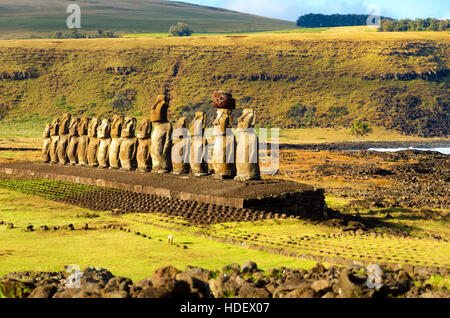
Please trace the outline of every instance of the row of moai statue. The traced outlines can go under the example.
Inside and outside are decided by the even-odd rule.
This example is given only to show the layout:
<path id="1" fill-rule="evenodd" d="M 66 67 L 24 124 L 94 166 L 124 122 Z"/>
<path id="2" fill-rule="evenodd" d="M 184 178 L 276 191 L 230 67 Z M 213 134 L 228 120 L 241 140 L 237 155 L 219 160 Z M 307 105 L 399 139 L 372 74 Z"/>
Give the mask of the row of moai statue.
<path id="1" fill-rule="evenodd" d="M 138 128 L 136 118 L 115 115 L 112 120 L 102 119 L 74 118 L 68 113 L 45 126 L 42 162 L 87 166 L 102 168 L 119 169 L 128 171 L 137 169 L 142 172 L 185 174 L 191 173 L 196 176 L 208 176 L 211 169 L 214 177 L 221 179 L 235 179 L 241 181 L 260 179 L 258 148 L 258 138 L 254 129 L 255 119 L 254 109 L 245 109 L 238 121 L 239 138 L 237 140 L 232 132 L 232 112 L 235 107 L 235 101 L 230 94 L 223 92 L 214 92 L 213 106 L 217 108 L 217 117 L 214 122 L 213 134 L 214 140 L 211 166 L 208 165 L 208 142 L 205 137 L 206 119 L 203 112 L 197 112 L 191 125 L 186 117 L 181 117 L 174 126 L 168 121 L 167 114 L 169 104 L 166 95 L 159 95 L 151 110 L 150 120 L 144 118 Z"/>

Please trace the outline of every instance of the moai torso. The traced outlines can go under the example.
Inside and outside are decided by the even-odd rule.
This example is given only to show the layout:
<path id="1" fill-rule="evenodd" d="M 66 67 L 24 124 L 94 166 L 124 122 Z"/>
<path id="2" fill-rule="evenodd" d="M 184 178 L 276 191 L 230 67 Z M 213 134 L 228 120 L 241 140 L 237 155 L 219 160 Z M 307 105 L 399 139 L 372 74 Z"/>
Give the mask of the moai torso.
<path id="1" fill-rule="evenodd" d="M 71 165 L 76 165 L 78 162 L 78 153 L 77 155 L 79 139 L 78 130 L 78 126 L 80 122 L 80 118 L 72 118 L 72 119 L 69 126 L 69 143 L 67 149 L 67 156 L 69 161 Z"/>
<path id="2" fill-rule="evenodd" d="M 259 147 L 258 137 L 254 129 L 255 119 L 255 114 L 253 109 L 244 109 L 242 116 L 238 120 L 238 129 L 239 135 L 236 150 L 236 159 L 237 175 L 234 179 L 239 181 L 256 180 L 260 179 L 259 154 L 258 155 Z"/>
<path id="3" fill-rule="evenodd" d="M 171 160 L 172 132 L 172 127 L 171 123 L 167 121 L 168 102 L 166 96 L 163 95 L 159 95 L 156 102 L 152 107 L 151 112 L 151 119 L 153 127 L 153 131 L 151 137 L 151 145 L 152 171 L 158 173 L 170 173 L 172 166 Z"/>
<path id="4" fill-rule="evenodd" d="M 89 141 L 88 130 L 89 123 L 89 119 L 84 117 L 80 121 L 79 125 L 78 126 L 78 137 L 79 135 L 77 154 L 78 160 L 78 164 L 85 166 L 89 165 L 88 164 L 87 154 Z"/>
<path id="5" fill-rule="evenodd" d="M 87 157 L 89 166 L 93 167 L 97 167 L 98 166 L 97 155 L 99 142 L 98 141 L 97 135 L 97 131 L 99 124 L 98 120 L 97 118 L 93 118 L 90 122 L 88 127 L 88 131 L 89 141 L 87 152 Z"/>
<path id="6" fill-rule="evenodd" d="M 188 127 L 189 129 L 189 120 L 185 117 L 181 117 L 177 122 L 173 130 L 173 144 L 171 152 L 172 168 L 174 174 L 188 174 L 190 169 L 190 141 Z"/>
<path id="7" fill-rule="evenodd" d="M 50 134 L 51 124 L 47 124 L 45 127 L 43 136 L 44 138 L 44 140 L 42 150 L 41 160 L 45 163 L 49 163 L 50 161 L 50 151 L 51 141 Z"/>
<path id="8" fill-rule="evenodd" d="M 110 169 L 120 169 L 120 159 L 119 159 L 121 139 L 121 133 L 122 127 L 124 123 L 124 117 L 120 115 L 114 115 L 111 125 L 111 143 L 109 149 L 109 161 Z"/>
<path id="9" fill-rule="evenodd" d="M 97 159 L 99 167 L 100 168 L 107 168 L 109 165 L 109 158 L 108 160 L 109 152 L 109 147 L 111 143 L 110 132 L 110 121 L 107 119 L 103 119 L 97 130 L 97 137 L 99 141 L 99 143 L 97 155 Z"/>
<path id="10" fill-rule="evenodd" d="M 222 179 L 234 178 L 236 173 L 235 156 L 235 139 L 231 129 L 232 127 L 232 119 L 231 110 L 225 109 L 218 109 L 217 113 L 217 117 L 213 124 L 214 145 L 213 149 L 212 164 L 215 178 Z"/>
<path id="11" fill-rule="evenodd" d="M 69 160 L 67 154 L 67 149 L 70 137 L 69 134 L 69 128 L 71 120 L 71 115 L 69 114 L 64 114 L 60 122 L 59 127 L 59 138 L 57 150 L 59 164 L 65 164 L 69 162 Z"/>
<path id="12" fill-rule="evenodd" d="M 152 166 L 152 162 L 150 152 L 151 144 L 151 140 L 152 124 L 149 119 L 144 119 L 138 129 L 137 134 L 138 141 L 137 152 L 137 156 L 136 154 L 137 160 L 138 170 L 142 172 L 146 172 L 151 170 Z"/>
<path id="13" fill-rule="evenodd" d="M 137 165 L 136 160 L 137 144 L 137 140 L 135 137 L 135 132 L 137 123 L 135 118 L 126 117 L 122 128 L 121 135 L 121 140 L 120 151 L 119 155 L 121 168 L 123 170 L 130 171 L 128 170 L 136 169 Z"/>
<path id="14" fill-rule="evenodd" d="M 50 149 L 50 161 L 53 165 L 54 164 L 58 162 L 58 156 L 57 151 L 59 139 L 59 124 L 60 120 L 55 118 L 50 126 L 50 136 L 51 140 Z"/>
<path id="15" fill-rule="evenodd" d="M 190 132 L 191 136 L 190 166 L 192 173 L 196 176 L 205 176 L 208 174 L 207 155 L 207 141 L 204 136 L 204 132 L 206 127 L 206 121 L 204 118 L 204 112 L 197 112 L 193 121 L 191 124 Z"/>

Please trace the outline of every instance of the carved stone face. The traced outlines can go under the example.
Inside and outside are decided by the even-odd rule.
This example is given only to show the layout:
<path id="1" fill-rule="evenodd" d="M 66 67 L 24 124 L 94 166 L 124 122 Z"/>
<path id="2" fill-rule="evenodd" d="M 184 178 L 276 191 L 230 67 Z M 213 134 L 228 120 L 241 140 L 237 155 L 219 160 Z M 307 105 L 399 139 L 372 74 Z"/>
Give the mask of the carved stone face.
<path id="1" fill-rule="evenodd" d="M 59 118 L 55 118 L 50 126 L 50 135 L 53 136 L 57 136 L 59 132 L 59 126 L 60 120 Z"/>
<path id="2" fill-rule="evenodd" d="M 101 122 L 101 123 L 97 129 L 97 138 L 105 139 L 110 137 L 110 121 L 107 119 L 103 119 Z"/>
<path id="3" fill-rule="evenodd" d="M 124 121 L 124 117 L 120 115 L 114 115 L 113 118 L 111 126 L 111 137 L 115 138 L 119 138 L 121 135 L 121 130 L 123 126 Z"/>
<path id="4" fill-rule="evenodd" d="M 152 125 L 152 124 L 149 119 L 144 119 L 139 127 L 137 131 L 137 138 L 142 139 L 146 139 L 151 137 Z"/>
<path id="5" fill-rule="evenodd" d="M 132 138 L 134 137 L 137 123 L 137 121 L 135 118 L 129 117 L 125 117 L 124 122 L 121 133 L 121 137 L 126 138 Z"/>
<path id="6" fill-rule="evenodd" d="M 43 136 L 44 138 L 48 138 L 50 137 L 51 125 L 52 124 L 47 124 L 45 127 Z"/>
<path id="7" fill-rule="evenodd" d="M 97 131 L 99 123 L 97 118 L 93 118 L 89 123 L 88 130 L 88 136 L 91 137 L 97 137 Z"/>
<path id="8" fill-rule="evenodd" d="M 167 98 L 167 96 L 163 95 L 158 95 L 157 100 L 151 109 L 151 122 L 167 122 L 167 111 L 169 106 Z"/>
<path id="9" fill-rule="evenodd" d="M 232 123 L 231 110 L 221 109 L 219 109 L 217 113 L 217 117 L 213 123 L 214 127 L 214 135 L 226 135 L 226 129 L 228 128 L 232 128 Z"/>
<path id="10" fill-rule="evenodd" d="M 191 136 L 200 136 L 204 134 L 204 131 L 206 127 L 206 121 L 204 118 L 204 113 L 202 112 L 196 112 L 193 122 L 192 121 L 190 130 Z"/>
<path id="11" fill-rule="evenodd" d="M 256 119 L 254 110 L 252 109 L 246 108 L 248 109 L 244 109 L 242 115 L 239 117 L 238 122 L 238 128 L 245 130 L 249 129 L 254 127 Z"/>
<path id="12" fill-rule="evenodd" d="M 87 135 L 88 133 L 89 118 L 83 117 L 80 121 L 78 125 L 78 135 L 80 136 Z"/>
<path id="13" fill-rule="evenodd" d="M 186 129 L 186 131 L 189 127 L 189 121 L 187 117 L 180 117 L 178 121 L 176 123 L 174 127 L 174 133 L 176 136 L 174 137 L 177 137 L 182 138 L 186 132 L 185 130 L 183 131 L 180 129 Z"/>
<path id="14" fill-rule="evenodd" d="M 229 109 L 231 110 L 236 108 L 236 105 L 235 100 L 230 93 L 216 91 L 214 94 L 213 99 L 213 106 L 217 108 Z"/>
<path id="15" fill-rule="evenodd" d="M 78 118 L 72 118 L 70 122 L 69 129 L 69 135 L 72 136 L 77 136 L 78 134 L 78 126 L 80 122 L 80 119 Z"/>
<path id="16" fill-rule="evenodd" d="M 65 113 L 62 118 L 59 124 L 59 134 L 61 135 L 70 133 L 69 132 L 69 128 L 71 117 L 71 115 L 67 113 Z"/>

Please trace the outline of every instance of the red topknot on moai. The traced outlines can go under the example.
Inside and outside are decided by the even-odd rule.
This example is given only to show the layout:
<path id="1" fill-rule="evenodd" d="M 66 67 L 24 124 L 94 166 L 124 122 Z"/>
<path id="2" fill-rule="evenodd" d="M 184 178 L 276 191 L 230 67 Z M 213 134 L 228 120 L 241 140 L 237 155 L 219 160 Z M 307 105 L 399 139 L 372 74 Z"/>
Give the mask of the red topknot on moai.
<path id="1" fill-rule="evenodd" d="M 230 93 L 222 92 L 215 92 L 213 98 L 213 105 L 217 110 L 217 117 L 213 124 L 214 128 L 213 132 L 214 138 L 214 143 L 212 160 L 212 164 L 214 171 L 214 177 L 218 179 L 230 179 L 236 177 L 235 150 L 235 138 L 232 132 L 232 110 L 236 108 L 236 104 Z"/>

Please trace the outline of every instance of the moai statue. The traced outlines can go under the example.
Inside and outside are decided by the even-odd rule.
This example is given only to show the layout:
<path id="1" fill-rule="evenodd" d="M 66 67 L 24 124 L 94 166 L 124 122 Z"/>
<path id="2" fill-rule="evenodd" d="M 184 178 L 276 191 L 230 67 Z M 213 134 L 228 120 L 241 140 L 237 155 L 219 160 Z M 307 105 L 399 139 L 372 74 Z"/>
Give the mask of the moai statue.
<path id="1" fill-rule="evenodd" d="M 189 120 L 185 117 L 181 117 L 177 122 L 174 127 L 173 132 L 173 144 L 171 154 L 172 158 L 172 162 L 173 174 L 188 174 L 190 170 L 190 150 L 189 125 Z"/>
<path id="2" fill-rule="evenodd" d="M 98 151 L 99 143 L 97 136 L 97 131 L 99 124 L 99 122 L 97 118 L 93 118 L 89 123 L 88 130 L 89 142 L 87 150 L 87 157 L 89 166 L 93 167 L 97 167 L 98 165 L 97 155 Z"/>
<path id="3" fill-rule="evenodd" d="M 71 115 L 67 113 L 65 113 L 62 118 L 59 125 L 59 140 L 57 150 L 59 164 L 66 165 L 69 161 L 67 154 L 67 149 L 69 142 L 70 137 L 69 134 L 69 128 L 71 120 Z"/>
<path id="4" fill-rule="evenodd" d="M 138 138 L 137 155 L 136 154 L 137 160 L 138 170 L 142 172 L 147 172 L 151 170 L 152 166 L 152 162 L 150 153 L 151 143 L 151 138 L 152 124 L 150 120 L 144 119 L 141 124 L 137 131 L 136 136 Z"/>
<path id="5" fill-rule="evenodd" d="M 111 143 L 109 149 L 109 163 L 110 169 L 120 169 L 120 159 L 119 159 L 121 139 L 121 132 L 124 122 L 124 117 L 121 115 L 114 115 L 111 125 Z"/>
<path id="6" fill-rule="evenodd" d="M 217 108 L 217 117 L 213 124 L 214 145 L 213 149 L 212 164 L 214 172 L 214 177 L 218 179 L 227 179 L 234 178 L 236 174 L 235 153 L 235 138 L 232 132 L 232 110 L 235 109 L 235 101 L 230 94 L 222 92 L 215 92 L 213 99 L 213 106 Z"/>
<path id="7" fill-rule="evenodd" d="M 85 117 L 83 117 L 78 125 L 78 146 L 77 150 L 78 164 L 83 166 L 87 166 L 89 164 L 88 161 L 87 154 L 88 150 L 89 138 L 88 133 L 89 119 Z"/>
<path id="8" fill-rule="evenodd" d="M 110 132 L 110 123 L 109 119 L 103 119 L 97 130 L 97 136 L 99 143 L 97 155 L 98 167 L 101 168 L 108 168 L 109 164 L 109 147 L 111 143 Z"/>
<path id="9" fill-rule="evenodd" d="M 152 172 L 161 173 L 170 173 L 172 166 L 171 160 L 172 136 L 172 125 L 167 119 L 167 112 L 169 104 L 165 95 L 159 95 L 155 103 L 151 109 L 151 120 L 153 127 L 153 131 L 151 137 L 151 152 L 150 150 L 152 161 Z"/>
<path id="10" fill-rule="evenodd" d="M 69 127 L 69 143 L 67 149 L 67 155 L 70 165 L 76 165 L 78 162 L 78 152 L 77 154 L 79 140 L 80 138 L 78 132 L 78 126 L 80 123 L 80 119 L 78 118 L 72 118 Z"/>
<path id="11" fill-rule="evenodd" d="M 255 113 L 253 109 L 244 109 L 242 116 L 238 120 L 238 128 L 239 136 L 237 141 L 236 154 L 236 159 L 237 175 L 234 179 L 239 181 L 256 180 L 260 180 L 259 153 L 258 155 L 259 147 L 258 137 L 254 128 L 256 118 L 255 117 Z"/>
<path id="12" fill-rule="evenodd" d="M 198 177 L 204 176 L 208 176 L 208 167 L 206 159 L 207 144 L 207 140 L 204 136 L 204 132 L 206 127 L 206 122 L 203 112 L 197 112 L 191 125 L 190 131 L 191 137 L 190 165 L 191 170 L 194 175 Z"/>
<path id="13" fill-rule="evenodd" d="M 122 128 L 121 135 L 120 153 L 119 154 L 121 170 L 129 171 L 137 168 L 137 164 L 136 160 L 137 146 L 137 138 L 135 138 L 135 133 L 137 122 L 135 118 L 130 117 L 126 117 Z"/>
<path id="14" fill-rule="evenodd" d="M 50 163 L 55 164 L 58 162 L 57 147 L 58 147 L 59 139 L 59 124 L 60 120 L 59 118 L 55 118 L 50 126 L 50 136 L 51 140 L 50 151 Z"/>
<path id="15" fill-rule="evenodd" d="M 42 162 L 47 163 L 51 162 L 50 161 L 50 153 L 51 141 L 50 132 L 51 128 L 51 124 L 47 124 L 45 127 L 43 137 L 44 137 L 44 141 L 42 149 L 42 153 L 41 158 Z"/>

